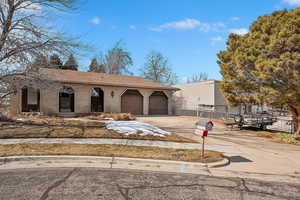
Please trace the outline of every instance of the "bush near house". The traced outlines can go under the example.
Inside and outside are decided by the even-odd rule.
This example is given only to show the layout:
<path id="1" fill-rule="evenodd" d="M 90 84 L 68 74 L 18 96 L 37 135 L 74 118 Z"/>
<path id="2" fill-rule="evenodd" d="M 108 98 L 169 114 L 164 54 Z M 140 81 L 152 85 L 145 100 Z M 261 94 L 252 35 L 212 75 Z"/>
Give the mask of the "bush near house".
<path id="1" fill-rule="evenodd" d="M 90 119 L 112 119 L 116 121 L 118 121 L 125 120 L 123 121 L 131 120 L 135 120 L 136 118 L 137 117 L 129 113 L 102 113 L 98 114 L 97 113 L 93 114 L 94 115 L 87 117 Z"/>

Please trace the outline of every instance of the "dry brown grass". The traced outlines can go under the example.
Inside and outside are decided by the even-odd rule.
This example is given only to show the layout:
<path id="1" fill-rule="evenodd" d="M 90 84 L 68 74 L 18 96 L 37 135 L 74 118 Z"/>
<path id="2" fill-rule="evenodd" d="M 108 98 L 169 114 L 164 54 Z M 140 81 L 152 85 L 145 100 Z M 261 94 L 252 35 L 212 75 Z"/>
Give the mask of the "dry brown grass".
<path id="1" fill-rule="evenodd" d="M 115 119 L 113 120 L 118 121 L 125 120 L 123 121 L 131 120 L 135 120 L 136 118 L 135 116 L 129 113 L 103 113 L 99 114 L 95 114 L 91 116 L 90 116 L 87 118 L 94 119 L 98 119 L 98 120 L 110 118 L 111 119 Z"/>
<path id="2" fill-rule="evenodd" d="M 105 123 L 100 121 L 94 120 L 74 120 L 61 118 L 55 117 L 40 117 L 42 116 L 37 117 L 33 116 L 30 116 L 25 118 L 25 123 L 30 124 L 30 123 L 35 124 L 41 125 L 60 126 L 74 126 L 81 127 L 79 126 L 88 127 L 102 127 L 106 124 Z"/>
<path id="3" fill-rule="evenodd" d="M 24 123 L 13 123 L 2 125 L 0 123 L 0 139 L 11 138 L 101 138 L 124 139 L 151 140 L 164 141 L 178 142 L 191 143 L 197 143 L 197 141 L 174 134 L 169 135 L 165 137 L 153 136 L 142 136 L 138 133 L 131 135 L 127 136 L 112 130 L 105 129 L 105 122 L 98 120 L 78 119 L 80 120 L 72 119 L 67 119 L 55 117 L 37 116 L 26 116 Z M 107 118 L 114 118 L 117 120 L 133 119 L 132 115 L 124 113 L 116 114 L 110 114 L 104 113 L 99 116 L 93 116 L 98 119 Z"/>
<path id="4" fill-rule="evenodd" d="M 245 130 L 241 130 L 243 131 L 239 131 L 239 133 L 242 133 L 255 135 L 260 137 L 269 138 L 274 141 L 279 143 L 292 144 L 296 145 L 300 145 L 300 140 L 298 140 L 295 136 L 295 135 L 282 132 L 278 132 L 264 131 L 257 131 Z"/>
<path id="5" fill-rule="evenodd" d="M 165 137 L 153 136 L 141 136 L 137 134 L 127 136 L 123 134 L 110 130 L 104 128 L 86 127 L 75 127 L 53 126 L 49 126 L 19 125 L 11 124 L 13 125 L 7 125 L 3 127 L 0 127 L 0 138 L 4 139 L 13 138 L 101 138 L 124 139 L 133 139 L 144 140 L 167 141 L 176 142 L 193 143 L 197 143 L 197 141 L 174 134 L 169 135 Z"/>
<path id="6" fill-rule="evenodd" d="M 223 159 L 223 154 L 218 152 L 210 151 L 206 151 L 205 154 L 204 159 L 202 159 L 200 150 L 195 150 L 175 149 L 169 148 L 147 147 L 132 146 L 122 145 L 106 145 L 84 144 L 9 144 L 7 145 L 0 145 L 0 156 L 35 155 L 70 155 L 93 156 L 111 156 L 118 157 L 141 158 L 151 159 L 166 160 L 172 160 L 192 162 L 201 162 L 206 163 L 219 161 Z"/>

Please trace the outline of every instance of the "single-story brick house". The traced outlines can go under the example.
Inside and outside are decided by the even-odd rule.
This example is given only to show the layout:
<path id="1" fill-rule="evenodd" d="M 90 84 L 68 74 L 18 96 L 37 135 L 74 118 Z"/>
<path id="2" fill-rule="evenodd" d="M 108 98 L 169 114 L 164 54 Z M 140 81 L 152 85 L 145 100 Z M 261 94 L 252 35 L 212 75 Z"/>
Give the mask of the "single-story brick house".
<path id="1" fill-rule="evenodd" d="M 166 86 L 159 83 L 148 80 L 141 77 L 117 75 L 91 72 L 83 72 L 67 70 L 49 69 L 43 68 L 40 72 L 47 75 L 47 78 L 60 83 L 62 88 L 56 90 L 50 89 L 44 89 L 40 90 L 26 87 L 20 88 L 16 94 L 11 98 L 11 113 L 16 114 L 24 112 L 41 112 L 47 115 L 61 115 L 70 113 L 79 114 L 85 114 L 93 112 L 131 113 L 137 115 L 171 115 L 172 93 L 178 89 L 170 86 Z"/>

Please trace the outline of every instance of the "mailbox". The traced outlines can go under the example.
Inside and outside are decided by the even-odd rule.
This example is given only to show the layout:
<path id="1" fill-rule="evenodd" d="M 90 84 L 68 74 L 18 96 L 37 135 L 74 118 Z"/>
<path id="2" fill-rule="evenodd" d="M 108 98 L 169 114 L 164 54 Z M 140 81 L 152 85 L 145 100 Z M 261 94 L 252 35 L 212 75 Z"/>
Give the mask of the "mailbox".
<path id="1" fill-rule="evenodd" d="M 212 121 L 201 120 L 197 122 L 196 123 L 197 129 L 195 130 L 195 134 L 200 135 L 202 138 L 202 158 L 204 158 L 204 157 L 205 137 L 209 136 L 208 135 L 208 131 L 211 131 L 214 125 Z"/>
<path id="2" fill-rule="evenodd" d="M 202 120 L 198 120 L 200 121 L 196 122 L 197 129 L 200 130 L 207 131 L 211 131 L 214 125 L 212 121 Z"/>
<path id="3" fill-rule="evenodd" d="M 195 134 L 203 137 L 207 137 L 208 135 L 208 131 L 206 130 L 202 130 L 196 129 L 195 132 Z"/>

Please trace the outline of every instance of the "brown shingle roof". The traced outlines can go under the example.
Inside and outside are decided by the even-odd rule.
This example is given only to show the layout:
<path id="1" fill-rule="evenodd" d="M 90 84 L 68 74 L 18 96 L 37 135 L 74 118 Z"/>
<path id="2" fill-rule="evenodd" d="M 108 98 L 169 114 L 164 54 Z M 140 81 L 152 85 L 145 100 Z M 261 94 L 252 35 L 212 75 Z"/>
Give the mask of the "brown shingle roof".
<path id="1" fill-rule="evenodd" d="M 118 86 L 124 87 L 141 88 L 161 89 L 164 90 L 178 90 L 177 88 L 160 84 L 161 83 L 154 82 L 141 77 L 117 75 L 101 73 L 89 72 L 84 72 L 67 70 L 40 68 L 42 74 L 46 74 L 48 78 L 52 80 L 57 81 L 64 83 L 71 83 L 82 84 L 95 85 Z"/>

